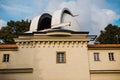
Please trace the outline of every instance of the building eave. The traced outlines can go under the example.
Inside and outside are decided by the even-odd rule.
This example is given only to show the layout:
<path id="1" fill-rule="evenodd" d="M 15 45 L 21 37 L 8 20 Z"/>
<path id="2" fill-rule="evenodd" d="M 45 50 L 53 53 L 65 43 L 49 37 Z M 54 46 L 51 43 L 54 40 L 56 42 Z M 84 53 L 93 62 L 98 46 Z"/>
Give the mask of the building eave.
<path id="1" fill-rule="evenodd" d="M 0 50 L 17 50 L 18 48 L 16 44 L 0 44 Z"/>
<path id="2" fill-rule="evenodd" d="M 120 48 L 120 44 L 89 44 L 88 47 L 90 49 L 105 49 L 105 48 L 109 49 Z"/>

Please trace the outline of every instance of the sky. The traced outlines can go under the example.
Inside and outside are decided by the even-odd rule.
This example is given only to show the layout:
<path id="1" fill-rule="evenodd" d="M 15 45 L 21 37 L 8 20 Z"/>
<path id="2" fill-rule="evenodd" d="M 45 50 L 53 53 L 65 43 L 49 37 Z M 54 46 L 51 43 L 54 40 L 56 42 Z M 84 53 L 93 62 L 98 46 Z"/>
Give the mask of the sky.
<path id="1" fill-rule="evenodd" d="M 79 14 L 79 16 L 75 18 L 80 25 L 80 31 L 89 31 L 91 35 L 92 34 L 96 34 L 98 35 L 100 34 L 100 30 L 104 30 L 104 29 L 107 25 L 111 23 L 111 24 L 120 26 L 120 0 L 0 0 L 0 28 L 6 25 L 8 21 L 12 20 L 16 21 L 18 20 L 25 19 L 23 20 L 30 19 L 30 20 L 34 17 L 38 15 L 40 15 L 47 12 L 48 13 L 53 14 L 54 11 L 65 7 L 66 8 L 67 8 L 74 14 Z"/>

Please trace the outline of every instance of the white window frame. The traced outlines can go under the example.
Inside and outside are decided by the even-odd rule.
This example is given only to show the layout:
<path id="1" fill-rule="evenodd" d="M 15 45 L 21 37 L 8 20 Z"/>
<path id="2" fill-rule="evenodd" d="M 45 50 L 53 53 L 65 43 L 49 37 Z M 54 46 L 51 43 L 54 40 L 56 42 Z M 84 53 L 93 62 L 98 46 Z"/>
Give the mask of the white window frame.
<path id="1" fill-rule="evenodd" d="M 3 62 L 9 62 L 10 54 L 3 54 Z"/>
<path id="2" fill-rule="evenodd" d="M 66 53 L 63 51 L 57 51 L 56 54 L 56 62 L 59 63 L 66 63 Z"/>
<path id="3" fill-rule="evenodd" d="M 100 53 L 96 52 L 93 53 L 94 61 L 100 61 L 100 55 L 99 57 Z"/>
<path id="4" fill-rule="evenodd" d="M 109 61 L 115 61 L 114 54 L 113 52 L 110 52 L 108 53 Z"/>

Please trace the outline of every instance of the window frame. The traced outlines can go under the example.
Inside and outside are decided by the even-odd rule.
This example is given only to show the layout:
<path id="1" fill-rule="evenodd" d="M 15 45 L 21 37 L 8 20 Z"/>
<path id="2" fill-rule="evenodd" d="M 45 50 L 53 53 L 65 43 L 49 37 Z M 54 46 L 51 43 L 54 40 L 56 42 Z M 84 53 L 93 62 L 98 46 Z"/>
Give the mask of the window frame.
<path id="1" fill-rule="evenodd" d="M 3 62 L 9 62 L 10 60 L 10 54 L 3 54 Z"/>
<path id="2" fill-rule="evenodd" d="M 60 64 L 65 63 L 66 63 L 66 52 L 64 51 L 57 51 L 56 54 L 56 63 Z M 60 57 L 58 57 L 58 53 L 59 55 L 60 53 L 64 54 L 64 58 L 63 56 L 64 61 L 61 62 L 59 61 L 60 59 Z M 59 59 L 58 59 L 58 58 L 59 58 Z"/>
<path id="3" fill-rule="evenodd" d="M 115 61 L 115 59 L 114 52 L 109 52 L 108 55 L 109 61 Z"/>
<path id="4" fill-rule="evenodd" d="M 100 61 L 100 53 L 99 52 L 95 52 L 93 53 L 94 61 Z"/>

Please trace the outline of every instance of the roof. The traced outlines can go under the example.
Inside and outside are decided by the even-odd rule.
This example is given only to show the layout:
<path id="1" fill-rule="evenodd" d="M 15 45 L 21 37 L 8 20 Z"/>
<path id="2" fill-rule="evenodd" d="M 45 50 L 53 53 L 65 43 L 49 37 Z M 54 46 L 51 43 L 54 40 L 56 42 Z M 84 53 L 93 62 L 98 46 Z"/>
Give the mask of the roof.
<path id="1" fill-rule="evenodd" d="M 53 29 L 54 27 L 55 29 L 54 25 L 60 24 L 64 21 L 62 20 L 64 16 L 63 17 L 64 13 L 70 14 L 69 15 L 73 16 L 73 15 L 69 9 L 67 8 L 62 8 L 64 9 L 57 10 L 53 13 L 52 18 L 52 24 L 51 24 Z"/>
<path id="2" fill-rule="evenodd" d="M 17 49 L 18 48 L 16 44 L 0 44 L 0 49 Z"/>
<path id="3" fill-rule="evenodd" d="M 39 19 L 41 16 L 42 15 L 39 15 L 33 18 L 31 23 L 30 26 L 30 30 L 27 32 L 25 33 L 32 33 L 32 32 L 37 30 L 38 23 Z"/>
<path id="4" fill-rule="evenodd" d="M 61 29 L 61 28 L 70 30 L 79 31 L 80 26 L 77 21 L 74 17 L 75 17 L 75 14 L 74 16 L 68 8 L 63 8 L 59 10 L 56 10 L 53 14 L 53 15 L 48 14 L 50 13 L 44 13 L 41 15 L 39 15 L 33 18 L 31 23 L 30 26 L 30 30 L 27 32 L 25 33 L 30 33 L 37 32 L 43 30 L 54 28 L 58 28 Z"/>
<path id="5" fill-rule="evenodd" d="M 89 43 L 88 48 L 120 48 L 120 44 L 90 44 Z"/>
<path id="6" fill-rule="evenodd" d="M 61 8 L 63 9 L 57 10 L 53 13 L 52 18 L 51 28 L 59 28 L 60 26 L 60 29 L 66 29 L 76 31 L 80 31 L 80 26 L 76 19 L 75 18 L 75 17 L 71 12 L 70 10 L 66 8 Z"/>
<path id="7" fill-rule="evenodd" d="M 88 48 L 120 48 L 120 44 L 88 44 Z M 0 49 L 17 49 L 18 48 L 16 44 L 0 44 Z"/>

